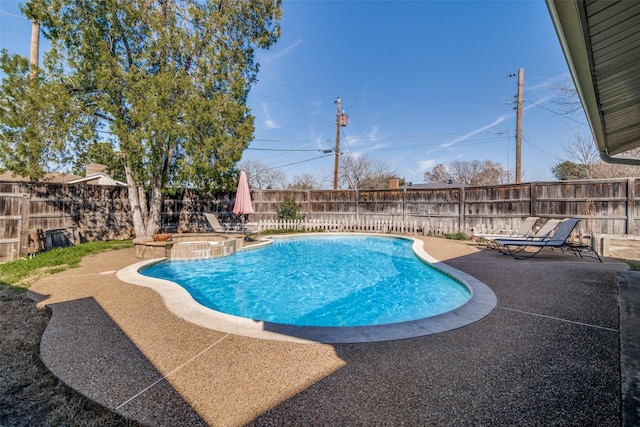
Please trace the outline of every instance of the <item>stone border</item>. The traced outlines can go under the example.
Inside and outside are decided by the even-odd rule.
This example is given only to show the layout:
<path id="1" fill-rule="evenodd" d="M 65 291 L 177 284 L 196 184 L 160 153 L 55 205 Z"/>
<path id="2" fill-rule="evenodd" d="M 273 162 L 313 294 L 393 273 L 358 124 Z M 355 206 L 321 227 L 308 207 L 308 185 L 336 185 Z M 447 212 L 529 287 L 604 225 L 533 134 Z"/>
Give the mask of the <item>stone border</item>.
<path id="1" fill-rule="evenodd" d="M 454 278 L 467 287 L 471 293 L 470 300 L 454 310 L 438 315 L 422 319 L 391 324 L 353 327 L 322 327 L 286 325 L 254 320 L 226 314 L 207 308 L 195 301 L 185 289 L 173 282 L 167 280 L 152 278 L 139 274 L 139 270 L 164 260 L 164 258 L 143 261 L 124 268 L 117 272 L 117 278 L 124 282 L 151 288 L 160 294 L 169 310 L 179 317 L 191 323 L 207 328 L 244 336 L 263 339 L 305 343 L 357 343 L 387 341 L 418 337 L 453 330 L 473 323 L 485 317 L 495 308 L 497 301 L 495 294 L 486 284 L 463 272 L 440 262 L 428 254 L 423 247 L 425 242 L 411 237 L 385 234 L 384 237 L 393 237 L 413 241 L 412 247 L 417 256 L 437 270 Z M 355 233 L 322 233 L 322 236 L 331 235 L 357 235 L 372 236 L 371 234 Z M 273 238 L 309 237 L 309 234 L 297 235 L 275 236 Z M 249 250 L 263 245 L 253 245 Z"/>
<path id="2" fill-rule="evenodd" d="M 206 245 L 219 244 L 226 246 L 232 245 L 234 251 L 243 247 L 244 235 L 222 235 L 214 233 L 168 233 L 169 239 L 161 241 L 155 241 L 148 237 L 134 239 L 134 256 L 139 259 L 151 259 L 164 258 L 171 259 L 175 258 L 182 259 L 190 259 L 189 254 L 184 251 L 178 251 L 177 257 L 174 250 L 178 246 L 188 244 L 194 244 L 198 243 L 202 244 L 201 253 L 205 248 L 209 249 L 210 254 L 206 255 L 193 256 L 193 259 L 201 259 L 212 258 L 228 254 L 226 250 L 211 251 L 212 247 Z"/>

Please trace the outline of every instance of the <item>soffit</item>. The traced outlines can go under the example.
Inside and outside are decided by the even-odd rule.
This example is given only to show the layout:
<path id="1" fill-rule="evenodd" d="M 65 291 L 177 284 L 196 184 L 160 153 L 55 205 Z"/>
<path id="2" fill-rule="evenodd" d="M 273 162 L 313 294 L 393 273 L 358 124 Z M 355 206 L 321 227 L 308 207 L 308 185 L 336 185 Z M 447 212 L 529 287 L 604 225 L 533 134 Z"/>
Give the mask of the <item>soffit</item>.
<path id="1" fill-rule="evenodd" d="M 640 2 L 633 1 L 577 0 L 547 0 L 547 4 L 580 98 L 599 150 L 604 159 L 640 146 Z"/>

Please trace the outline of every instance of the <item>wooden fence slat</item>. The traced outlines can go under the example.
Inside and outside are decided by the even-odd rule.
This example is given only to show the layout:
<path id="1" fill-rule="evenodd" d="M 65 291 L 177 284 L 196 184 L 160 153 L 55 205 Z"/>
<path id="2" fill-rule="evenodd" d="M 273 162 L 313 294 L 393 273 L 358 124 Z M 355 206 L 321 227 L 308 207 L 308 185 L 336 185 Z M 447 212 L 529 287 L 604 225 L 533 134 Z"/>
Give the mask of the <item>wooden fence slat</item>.
<path id="1" fill-rule="evenodd" d="M 18 243 L 20 242 L 20 238 L 6 238 L 4 239 L 0 239 L 0 244 L 9 243 Z"/>
<path id="2" fill-rule="evenodd" d="M 20 232 L 19 239 L 20 237 L 20 244 L 19 248 L 18 257 L 24 256 L 28 254 L 29 244 L 29 229 L 31 194 L 24 194 L 21 200 L 20 207 L 20 215 L 21 217 L 20 222 L 21 224 L 19 228 Z"/>

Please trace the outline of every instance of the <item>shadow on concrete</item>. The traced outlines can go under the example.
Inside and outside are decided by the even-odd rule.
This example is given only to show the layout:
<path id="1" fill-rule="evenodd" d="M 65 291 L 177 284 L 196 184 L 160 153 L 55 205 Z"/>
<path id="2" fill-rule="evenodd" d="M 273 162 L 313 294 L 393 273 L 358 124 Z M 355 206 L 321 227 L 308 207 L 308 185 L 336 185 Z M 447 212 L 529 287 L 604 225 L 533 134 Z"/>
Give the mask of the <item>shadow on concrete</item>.
<path id="1" fill-rule="evenodd" d="M 640 426 L 640 294 L 640 271 L 619 271 L 618 276 L 620 315 L 620 345 L 623 423 L 624 426 Z"/>
<path id="2" fill-rule="evenodd" d="M 182 425 L 197 426 L 206 424 L 196 412 L 151 364 L 93 298 L 84 298 L 65 302 L 47 305 L 52 311 L 51 319 L 42 337 L 40 351 L 42 360 L 49 370 L 66 384 L 84 396 L 128 418 L 142 422 L 147 425 Z"/>

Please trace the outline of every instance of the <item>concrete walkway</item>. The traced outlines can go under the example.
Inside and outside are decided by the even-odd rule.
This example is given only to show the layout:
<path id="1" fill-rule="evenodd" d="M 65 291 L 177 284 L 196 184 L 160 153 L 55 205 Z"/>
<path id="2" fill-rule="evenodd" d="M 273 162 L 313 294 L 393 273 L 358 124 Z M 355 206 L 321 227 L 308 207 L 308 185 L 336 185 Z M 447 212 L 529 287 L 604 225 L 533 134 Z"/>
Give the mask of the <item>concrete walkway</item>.
<path id="1" fill-rule="evenodd" d="M 41 341 L 41 359 L 55 375 L 84 395 L 117 412 L 147 425 L 167 426 L 180 425 L 238 426 L 243 425 L 447 425 L 594 425 L 603 426 L 638 425 L 640 421 L 638 347 L 640 303 L 640 272 L 628 272 L 626 264 L 608 258 L 601 262 L 549 251 L 522 262 L 470 243 L 424 237 L 426 251 L 439 260 L 488 284 L 499 300 L 495 309 L 480 321 L 452 331 L 406 340 L 355 344 L 303 344 L 244 337 L 196 326 L 171 314 L 154 290 L 118 281 L 114 272 L 136 262 L 132 248 L 86 257 L 80 267 L 44 278 L 30 288 L 52 309 L 52 317 Z"/>

